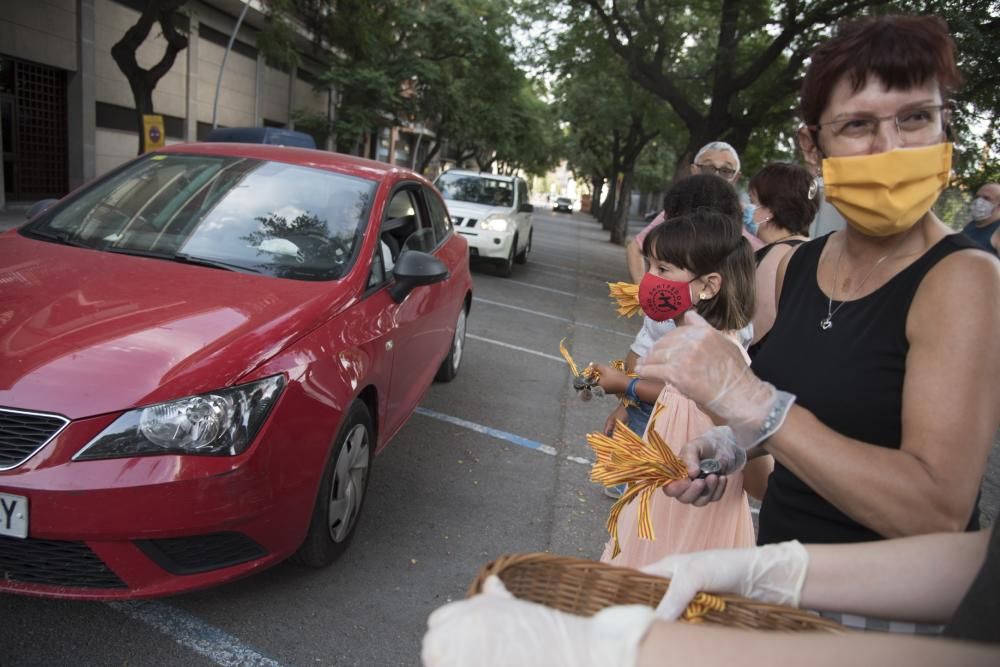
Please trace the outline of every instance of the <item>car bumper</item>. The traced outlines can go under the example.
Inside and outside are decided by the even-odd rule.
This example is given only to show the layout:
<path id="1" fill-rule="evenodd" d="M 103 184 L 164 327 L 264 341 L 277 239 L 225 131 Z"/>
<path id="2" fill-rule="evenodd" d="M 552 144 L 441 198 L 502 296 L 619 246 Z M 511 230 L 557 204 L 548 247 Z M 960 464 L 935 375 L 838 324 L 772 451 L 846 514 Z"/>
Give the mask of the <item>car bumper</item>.
<path id="1" fill-rule="evenodd" d="M 74 421 L 46 447 L 20 467 L 0 473 L 0 493 L 22 496 L 28 499 L 28 538 L 0 536 L 0 591 L 50 597 L 86 599 L 123 599 L 160 597 L 220 584 L 252 573 L 287 558 L 299 547 L 307 529 L 318 480 L 297 479 L 301 492 L 285 485 L 287 463 L 279 459 L 279 451 L 294 451 L 294 442 L 269 420 L 248 452 L 235 457 L 155 456 L 72 462 L 71 456 L 118 415 L 112 416 Z"/>
<path id="2" fill-rule="evenodd" d="M 467 240 L 471 256 L 481 258 L 503 260 L 509 256 L 514 237 L 509 233 L 500 233 L 483 230 L 463 230 L 458 231 Z"/>

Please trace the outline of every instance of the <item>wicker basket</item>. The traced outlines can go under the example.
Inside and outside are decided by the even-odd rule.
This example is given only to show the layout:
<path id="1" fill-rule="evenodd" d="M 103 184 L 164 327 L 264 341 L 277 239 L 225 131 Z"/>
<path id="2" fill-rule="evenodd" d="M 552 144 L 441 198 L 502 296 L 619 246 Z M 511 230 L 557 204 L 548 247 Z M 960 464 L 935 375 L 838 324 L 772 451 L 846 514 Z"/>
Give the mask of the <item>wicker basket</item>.
<path id="1" fill-rule="evenodd" d="M 493 574 L 498 575 L 510 593 L 516 597 L 582 616 L 589 616 L 608 606 L 626 604 L 656 605 L 665 592 L 670 580 L 629 569 L 587 560 L 541 553 L 502 556 L 482 568 L 468 591 L 469 596 L 479 593 L 486 578 Z M 846 632 L 846 628 L 834 622 L 797 608 L 762 603 L 731 595 L 707 596 L 726 603 L 721 610 L 710 604 L 686 618 L 687 622 L 703 622 L 737 628 L 788 631 Z"/>

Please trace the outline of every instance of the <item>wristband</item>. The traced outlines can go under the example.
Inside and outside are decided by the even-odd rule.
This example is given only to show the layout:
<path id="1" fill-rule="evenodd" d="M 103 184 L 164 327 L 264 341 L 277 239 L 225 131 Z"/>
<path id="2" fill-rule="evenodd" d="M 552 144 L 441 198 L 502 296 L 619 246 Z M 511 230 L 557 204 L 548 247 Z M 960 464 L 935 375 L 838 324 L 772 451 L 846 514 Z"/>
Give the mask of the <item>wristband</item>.
<path id="1" fill-rule="evenodd" d="M 635 403 L 640 403 L 641 401 L 637 395 L 636 390 L 636 386 L 640 379 L 641 378 L 635 377 L 629 380 L 624 396 L 629 400 Z"/>

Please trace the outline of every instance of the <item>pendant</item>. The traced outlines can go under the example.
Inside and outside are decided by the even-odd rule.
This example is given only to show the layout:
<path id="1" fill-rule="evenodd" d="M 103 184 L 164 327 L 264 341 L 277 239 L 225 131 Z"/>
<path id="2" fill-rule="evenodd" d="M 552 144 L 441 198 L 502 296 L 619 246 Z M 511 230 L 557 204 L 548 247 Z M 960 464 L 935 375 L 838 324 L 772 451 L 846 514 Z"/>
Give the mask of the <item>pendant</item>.
<path id="1" fill-rule="evenodd" d="M 820 325 L 821 329 L 825 331 L 825 330 L 829 330 L 832 326 L 832 321 L 830 317 L 828 317 L 821 320 Z"/>

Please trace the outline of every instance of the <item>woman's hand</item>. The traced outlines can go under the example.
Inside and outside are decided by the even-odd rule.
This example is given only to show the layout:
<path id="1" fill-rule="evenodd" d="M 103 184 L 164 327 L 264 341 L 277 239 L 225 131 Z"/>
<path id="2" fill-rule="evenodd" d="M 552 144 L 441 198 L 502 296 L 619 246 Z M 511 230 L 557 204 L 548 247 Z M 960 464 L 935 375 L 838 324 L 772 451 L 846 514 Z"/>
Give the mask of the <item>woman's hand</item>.
<path id="1" fill-rule="evenodd" d="M 687 466 L 690 479 L 672 482 L 662 488 L 665 495 L 686 504 L 702 506 L 722 498 L 727 487 L 729 475 L 739 472 L 745 467 L 747 460 L 747 453 L 737 445 L 732 429 L 727 426 L 719 426 L 708 430 L 682 446 L 679 452 L 679 456 Z M 716 474 L 708 474 L 701 478 L 701 461 L 712 460 L 718 464 Z"/>
<path id="2" fill-rule="evenodd" d="M 636 367 L 640 375 L 656 377 L 668 382 L 684 395 L 718 417 L 732 428 L 735 442 L 741 449 L 749 449 L 767 438 L 780 428 L 795 397 L 756 377 L 750 370 L 741 352 L 733 342 L 718 332 L 696 313 L 690 311 L 684 315 L 683 325 L 663 336 Z"/>
<path id="3" fill-rule="evenodd" d="M 642 568 L 643 572 L 672 579 L 670 586 L 657 608 L 657 617 L 673 620 L 678 618 L 699 591 L 714 593 L 728 593 L 768 603 L 798 606 L 809 563 L 808 551 L 797 540 L 758 547 L 739 549 L 722 549 L 674 555 Z"/>
<path id="4" fill-rule="evenodd" d="M 589 619 L 514 598 L 494 575 L 485 581 L 482 594 L 446 605 L 433 612 L 428 619 L 428 630 L 423 639 L 421 657 L 425 667 L 462 667 L 473 665 L 505 667 L 509 665 L 548 667 L 606 667 L 610 665 L 635 666 L 639 643 L 654 617 L 652 608 L 640 605 L 609 607 Z"/>

